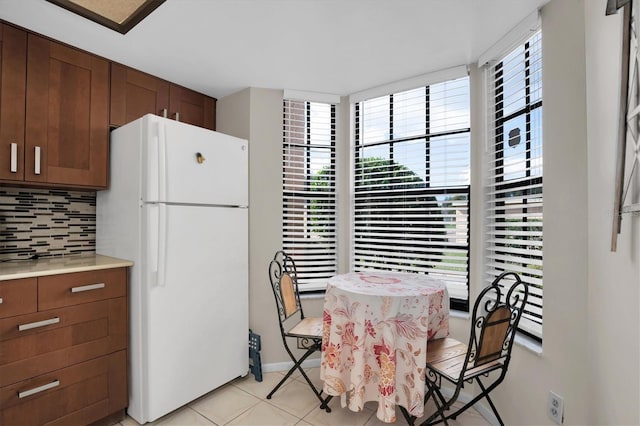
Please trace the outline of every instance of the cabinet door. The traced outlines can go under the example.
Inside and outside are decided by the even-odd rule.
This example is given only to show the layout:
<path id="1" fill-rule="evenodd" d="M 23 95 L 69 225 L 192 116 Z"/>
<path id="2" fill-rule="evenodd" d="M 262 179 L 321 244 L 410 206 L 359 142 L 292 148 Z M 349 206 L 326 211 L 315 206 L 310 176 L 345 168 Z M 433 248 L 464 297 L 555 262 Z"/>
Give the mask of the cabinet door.
<path id="1" fill-rule="evenodd" d="M 169 83 L 164 80 L 117 63 L 111 63 L 111 90 L 110 113 L 110 125 L 115 126 L 121 126 L 143 116 L 148 113 L 164 116 L 168 115 L 169 101 Z"/>
<path id="2" fill-rule="evenodd" d="M 29 33 L 28 38 L 27 71 L 25 180 L 68 186 L 80 186 L 104 189 L 107 185 L 108 159 L 108 126 L 109 64 L 106 60 Z"/>
<path id="3" fill-rule="evenodd" d="M 213 130 L 215 130 L 215 107 L 216 99 L 177 85 L 170 84 L 170 114 L 169 118 L 176 119 L 179 121 Z"/>
<path id="4" fill-rule="evenodd" d="M 25 96 L 27 37 L 26 32 L 0 23 L 0 160 L 0 179 L 17 180 L 24 180 L 24 142 L 25 120 Z"/>

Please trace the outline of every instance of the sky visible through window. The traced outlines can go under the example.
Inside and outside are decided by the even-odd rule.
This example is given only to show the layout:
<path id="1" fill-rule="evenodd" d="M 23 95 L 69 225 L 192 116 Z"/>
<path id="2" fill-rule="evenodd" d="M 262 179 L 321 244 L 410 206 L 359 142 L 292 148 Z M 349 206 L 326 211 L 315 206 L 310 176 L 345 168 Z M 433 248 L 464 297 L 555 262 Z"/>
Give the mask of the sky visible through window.
<path id="1" fill-rule="evenodd" d="M 466 185 L 470 183 L 469 168 L 469 132 L 438 137 L 438 133 L 449 132 L 470 127 L 469 118 L 469 90 L 468 77 L 430 85 L 427 104 L 427 90 L 423 87 L 395 94 L 372 99 L 363 102 L 364 115 L 363 138 L 363 157 L 374 157 L 393 160 L 411 170 L 425 182 L 428 175 L 430 187 Z M 430 136 L 429 156 L 427 165 L 426 135 Z M 393 141 L 393 149 L 384 141 Z"/>

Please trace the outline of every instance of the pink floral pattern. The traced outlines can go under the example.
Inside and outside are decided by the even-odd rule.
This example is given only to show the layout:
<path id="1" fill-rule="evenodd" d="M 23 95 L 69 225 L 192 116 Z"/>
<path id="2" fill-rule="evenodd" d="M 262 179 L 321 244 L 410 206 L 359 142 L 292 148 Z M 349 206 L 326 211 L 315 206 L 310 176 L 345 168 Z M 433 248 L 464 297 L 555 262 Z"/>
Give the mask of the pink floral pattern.
<path id="1" fill-rule="evenodd" d="M 384 422 L 395 422 L 395 405 L 402 405 L 413 415 L 421 417 L 424 409 L 425 371 L 427 340 L 445 337 L 449 335 L 449 301 L 445 283 L 421 274 L 400 273 L 380 271 L 362 272 L 337 275 L 329 280 L 325 297 L 323 317 L 323 338 L 320 376 L 324 383 L 324 391 L 330 395 L 341 396 L 342 405 L 354 411 L 361 411 L 367 401 L 378 401 L 377 417 Z"/>

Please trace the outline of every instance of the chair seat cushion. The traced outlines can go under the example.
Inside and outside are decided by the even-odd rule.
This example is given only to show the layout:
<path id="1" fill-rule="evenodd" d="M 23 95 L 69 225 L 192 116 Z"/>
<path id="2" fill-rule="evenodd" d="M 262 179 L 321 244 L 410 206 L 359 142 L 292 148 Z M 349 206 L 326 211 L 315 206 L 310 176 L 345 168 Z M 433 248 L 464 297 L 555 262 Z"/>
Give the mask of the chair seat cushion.
<path id="1" fill-rule="evenodd" d="M 304 319 L 298 323 L 288 332 L 286 334 L 290 336 L 303 337 L 317 338 L 322 337 L 322 326 L 323 326 L 321 317 L 309 317 Z"/>

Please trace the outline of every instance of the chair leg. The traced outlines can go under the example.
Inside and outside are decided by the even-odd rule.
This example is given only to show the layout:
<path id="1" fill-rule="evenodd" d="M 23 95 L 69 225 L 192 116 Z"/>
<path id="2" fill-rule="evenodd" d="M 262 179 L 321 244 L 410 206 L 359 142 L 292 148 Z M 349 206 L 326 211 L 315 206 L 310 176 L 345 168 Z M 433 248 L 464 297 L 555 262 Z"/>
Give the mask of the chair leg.
<path id="1" fill-rule="evenodd" d="M 333 396 L 328 396 L 324 400 L 322 397 L 322 390 L 318 391 L 300 365 L 298 365 L 298 369 L 309 385 L 317 396 L 321 403 L 320 408 L 326 410 L 329 414 L 331 411 L 327 404 L 328 404 L 332 397 Z"/>
<path id="2" fill-rule="evenodd" d="M 271 399 L 272 396 L 281 386 L 293 373 L 297 369 L 301 369 L 300 365 L 301 365 L 303 361 L 315 351 L 315 350 L 310 349 L 297 361 L 293 355 L 285 345 L 285 348 L 289 354 L 291 359 L 295 362 L 294 366 L 290 369 L 284 377 L 272 390 L 267 396 L 266 399 Z M 317 390 L 315 393 L 317 394 Z M 314 389 L 315 391 L 315 386 Z"/>
<path id="3" fill-rule="evenodd" d="M 273 395 L 286 381 L 292 375 L 294 371 L 299 370 L 321 403 L 321 408 L 326 410 L 327 412 L 331 412 L 331 410 L 327 405 L 330 399 L 328 400 L 323 399 L 321 395 L 322 391 L 318 391 L 302 368 L 301 365 L 310 355 L 319 350 L 319 346 L 311 346 L 304 355 L 297 360 L 295 358 L 286 344 L 285 347 L 291 359 L 295 362 L 294 366 L 290 369 L 284 377 L 271 391 L 266 398 L 271 399 Z"/>
<path id="4" fill-rule="evenodd" d="M 417 417 L 410 414 L 409 413 L 405 407 L 399 405 L 401 412 L 409 425 L 413 426 L 415 425 L 415 421 L 417 418 Z"/>
<path id="5" fill-rule="evenodd" d="M 470 407 L 483 398 L 487 399 L 491 407 L 496 418 L 501 426 L 504 426 L 504 423 L 501 418 L 498 412 L 489 395 L 489 394 L 494 388 L 498 386 L 502 380 L 501 379 L 493 383 L 486 389 L 478 377 L 475 378 L 482 392 L 480 393 L 462 407 L 448 417 L 455 420 L 458 415 L 465 411 Z"/>
<path id="6" fill-rule="evenodd" d="M 330 413 L 331 411 L 330 407 L 328 407 L 328 403 L 332 400 L 333 396 L 334 395 L 327 395 L 327 396 L 324 400 L 324 402 L 320 405 L 320 409 L 322 409 L 326 410 L 327 413 Z"/>
<path id="7" fill-rule="evenodd" d="M 448 410 L 453 398 L 449 401 L 446 400 L 437 386 L 427 381 L 427 384 L 429 389 L 427 395 L 431 395 L 433 399 L 436 406 L 436 411 L 423 422 L 420 426 L 433 425 L 442 422 L 448 426 L 448 416 L 445 416 L 444 411 Z M 434 420 L 438 417 L 442 418 L 439 420 Z M 425 402 L 426 404 L 426 397 Z"/>
<path id="8" fill-rule="evenodd" d="M 489 395 L 490 390 L 495 386 L 492 387 L 487 391 L 484 387 L 479 377 L 476 377 L 476 380 L 483 393 L 485 397 L 489 403 L 495 415 L 501 426 L 504 426 L 504 423 L 501 418 L 496 408 Z"/>

